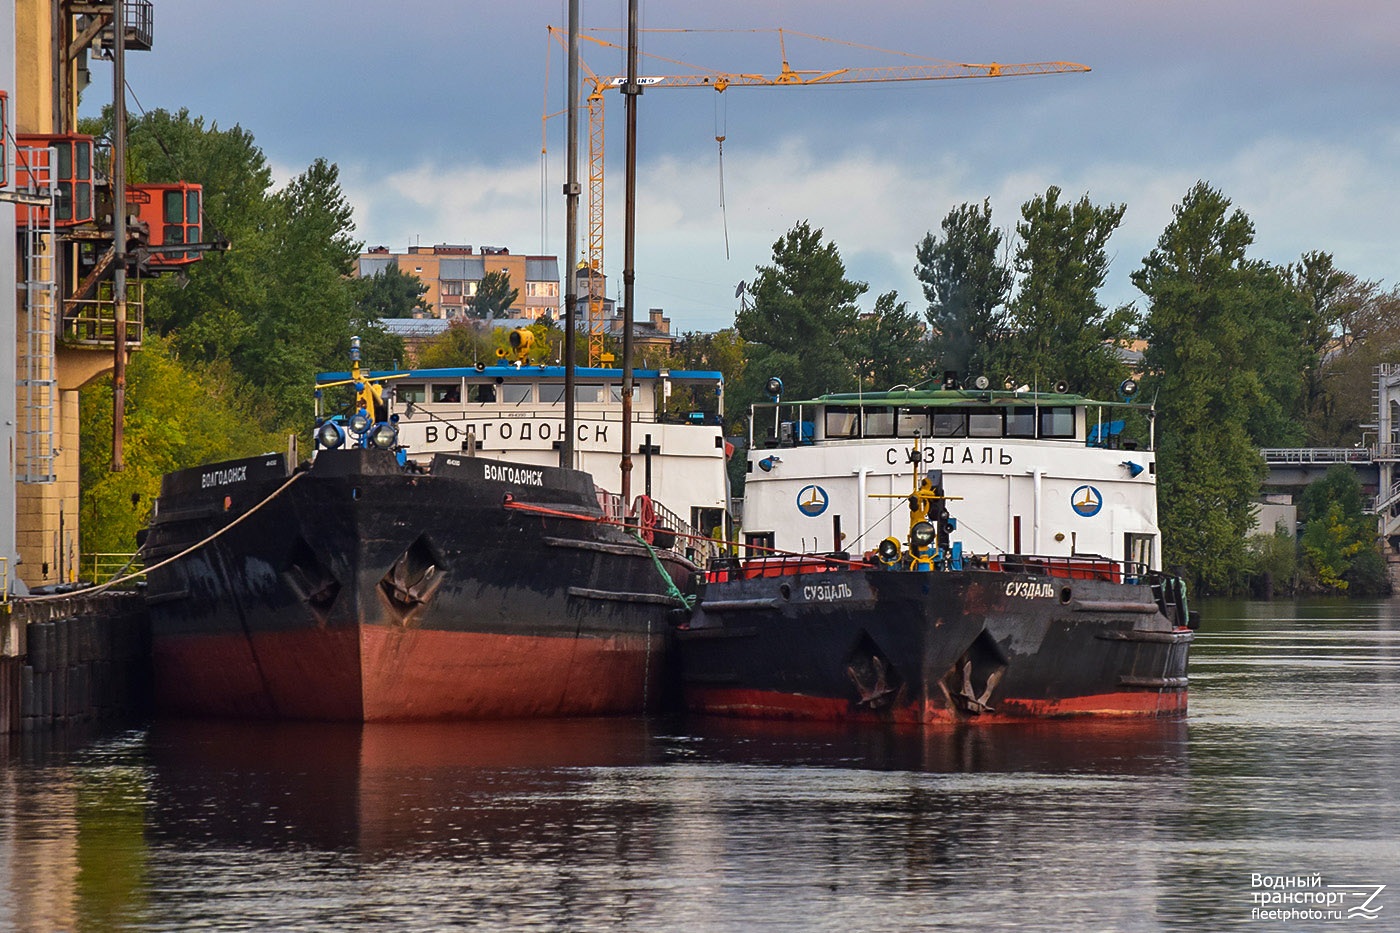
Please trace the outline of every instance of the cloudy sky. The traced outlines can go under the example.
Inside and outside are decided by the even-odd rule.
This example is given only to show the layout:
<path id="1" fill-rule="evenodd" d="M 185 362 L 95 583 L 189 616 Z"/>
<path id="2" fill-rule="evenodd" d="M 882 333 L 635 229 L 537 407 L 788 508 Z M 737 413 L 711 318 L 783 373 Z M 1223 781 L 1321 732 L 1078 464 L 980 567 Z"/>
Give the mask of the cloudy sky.
<path id="1" fill-rule="evenodd" d="M 1022 202 L 1056 184 L 1071 196 L 1128 205 L 1124 222 L 1109 244 L 1114 261 L 1102 297 L 1107 305 L 1142 299 L 1129 281 L 1189 187 L 1202 178 L 1222 191 L 1256 223 L 1255 257 L 1284 264 L 1310 249 L 1331 251 L 1340 267 L 1392 285 L 1400 278 L 1400 5 L 1386 0 L 1155 0 L 1065 0 L 674 2 L 643 2 L 642 21 L 646 33 L 642 51 L 717 71 L 775 73 L 781 61 L 776 34 L 754 30 L 776 27 L 838 39 L 847 44 L 788 37 L 787 59 L 798 70 L 909 64 L 875 48 L 962 62 L 1074 61 L 1093 67 L 1089 74 L 842 86 L 651 90 L 640 101 L 637 305 L 664 308 L 679 330 L 711 330 L 733 323 L 735 285 L 771 259 L 772 243 L 805 219 L 838 245 L 851 277 L 870 283 L 865 305 L 890 289 L 921 311 L 925 303 L 913 273 L 915 244 L 958 204 L 990 199 L 996 224 L 1012 228 Z M 154 49 L 128 59 L 132 109 L 187 108 L 207 121 L 250 130 L 283 182 L 321 156 L 338 163 L 362 241 L 395 249 L 443 242 L 508 246 L 513 252 L 563 254 L 564 121 L 554 114 L 564 107 L 564 56 L 545 28 L 566 23 L 563 0 L 503 4 L 458 0 L 156 0 Z M 621 288 L 624 107 L 616 93 L 607 101 L 607 270 L 613 290 Z M 583 1 L 585 24 L 621 45 L 626 4 Z M 590 47 L 585 60 L 600 75 L 626 70 L 620 51 Z M 111 69 L 96 61 L 83 110 L 100 107 Z M 683 68 L 644 61 L 642 73 L 674 74 Z M 722 170 L 715 136 L 724 135 Z"/>

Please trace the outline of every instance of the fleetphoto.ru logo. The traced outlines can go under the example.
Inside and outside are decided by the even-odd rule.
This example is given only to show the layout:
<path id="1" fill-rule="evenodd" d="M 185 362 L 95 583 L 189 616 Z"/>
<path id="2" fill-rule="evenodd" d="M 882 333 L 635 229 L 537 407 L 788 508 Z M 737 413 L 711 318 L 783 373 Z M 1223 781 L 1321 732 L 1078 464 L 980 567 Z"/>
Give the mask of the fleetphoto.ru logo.
<path id="1" fill-rule="evenodd" d="M 1386 888 L 1385 884 L 1326 883 L 1320 873 L 1308 875 L 1269 875 L 1254 873 L 1251 877 L 1251 900 L 1254 904 L 1249 919 L 1275 922 L 1297 920 L 1324 921 L 1379 920 L 1383 906 L 1379 897 Z"/>

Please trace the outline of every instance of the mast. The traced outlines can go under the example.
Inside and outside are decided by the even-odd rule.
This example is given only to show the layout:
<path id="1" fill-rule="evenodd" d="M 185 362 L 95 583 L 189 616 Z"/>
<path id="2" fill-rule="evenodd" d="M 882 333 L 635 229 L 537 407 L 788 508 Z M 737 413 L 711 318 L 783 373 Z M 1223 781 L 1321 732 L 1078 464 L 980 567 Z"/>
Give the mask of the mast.
<path id="1" fill-rule="evenodd" d="M 112 169 L 114 261 L 113 268 L 114 324 L 113 431 L 111 469 L 115 473 L 124 470 L 124 413 L 126 389 L 127 268 L 126 189 L 126 148 L 127 120 L 125 102 L 125 41 L 124 0 L 115 0 L 112 5 L 114 79 Z"/>
<path id="2" fill-rule="evenodd" d="M 566 103 L 566 181 L 563 190 L 566 202 L 565 299 L 564 355 L 565 359 L 565 432 L 560 451 L 560 466 L 566 468 L 575 467 L 574 448 L 576 431 L 575 352 L 577 313 L 577 229 L 580 188 L 578 177 L 578 124 L 580 0 L 568 0 L 567 80 Z"/>
<path id="3" fill-rule="evenodd" d="M 621 495 L 624 509 L 630 500 L 631 484 L 631 432 L 633 412 L 633 336 L 632 332 L 634 288 L 637 104 L 641 89 L 638 80 L 638 0 L 628 0 L 627 77 L 623 90 L 626 100 L 626 157 L 625 178 L 624 283 L 622 419 Z"/>

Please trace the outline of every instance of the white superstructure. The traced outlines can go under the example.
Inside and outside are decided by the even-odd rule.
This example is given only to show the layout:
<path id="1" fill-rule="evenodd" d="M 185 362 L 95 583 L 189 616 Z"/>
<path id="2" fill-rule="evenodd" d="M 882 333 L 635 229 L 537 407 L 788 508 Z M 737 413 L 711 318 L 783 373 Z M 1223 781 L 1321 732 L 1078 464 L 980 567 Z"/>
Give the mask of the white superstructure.
<path id="1" fill-rule="evenodd" d="M 565 432 L 564 367 L 503 363 L 491 366 L 366 373 L 366 378 L 384 385 L 387 405 L 396 418 L 397 442 L 408 458 L 426 467 L 435 453 L 453 453 L 557 468 Z M 634 498 L 644 495 L 705 536 L 726 528 L 728 500 L 725 445 L 722 435 L 723 378 L 719 372 L 634 370 L 631 494 Z M 589 472 L 600 489 L 616 494 L 620 488 L 623 371 L 609 368 L 577 368 L 575 374 L 574 468 Z M 327 373 L 319 377 L 323 386 L 349 383 L 345 373 Z"/>
<path id="2" fill-rule="evenodd" d="M 809 402 L 756 406 L 753 421 L 756 442 L 749 450 L 742 527 L 745 544 L 806 553 L 871 551 L 887 535 L 902 539 L 907 532 L 914 457 L 924 472 L 941 471 L 941 481 L 964 553 L 1104 557 L 1161 569 L 1151 409 L 1128 401 L 1105 403 L 1065 394 L 946 389 L 828 396 Z"/>

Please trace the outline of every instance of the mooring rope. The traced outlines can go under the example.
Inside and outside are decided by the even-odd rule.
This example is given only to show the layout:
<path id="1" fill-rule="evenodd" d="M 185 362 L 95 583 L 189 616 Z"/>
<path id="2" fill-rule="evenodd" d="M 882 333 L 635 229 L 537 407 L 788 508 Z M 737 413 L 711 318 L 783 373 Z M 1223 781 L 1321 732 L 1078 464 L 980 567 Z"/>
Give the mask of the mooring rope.
<path id="1" fill-rule="evenodd" d="M 648 542 L 639 534 L 633 533 L 632 535 L 647 551 L 658 573 L 665 582 L 669 596 L 680 602 L 685 609 L 690 610 L 694 608 L 695 597 L 686 595 L 678 588 L 673 579 L 666 571 L 652 544 Z"/>
<path id="2" fill-rule="evenodd" d="M 75 596 L 87 596 L 97 594 L 120 584 L 137 579 L 174 562 L 205 546 L 229 531 L 260 510 L 304 475 L 304 470 L 294 473 L 280 486 L 259 503 L 222 528 L 186 549 L 155 564 L 125 576 L 112 579 L 100 585 L 62 593 L 45 594 L 34 596 L 18 596 L 13 599 L 18 602 L 41 602 L 69 598 Z"/>

